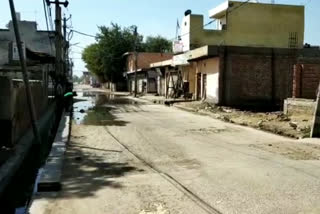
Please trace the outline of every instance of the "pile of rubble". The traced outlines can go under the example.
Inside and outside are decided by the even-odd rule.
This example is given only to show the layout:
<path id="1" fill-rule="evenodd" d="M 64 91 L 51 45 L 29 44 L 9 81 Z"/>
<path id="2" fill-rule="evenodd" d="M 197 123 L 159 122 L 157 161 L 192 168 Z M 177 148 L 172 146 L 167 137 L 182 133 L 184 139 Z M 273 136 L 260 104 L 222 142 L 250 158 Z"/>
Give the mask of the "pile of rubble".
<path id="1" fill-rule="evenodd" d="M 287 115 L 280 111 L 276 112 L 261 112 L 245 111 L 228 107 L 218 106 L 213 105 L 209 103 L 203 102 L 193 102 L 189 103 L 178 103 L 174 106 L 202 114 L 210 115 L 213 118 L 232 123 L 240 125 L 247 126 L 270 132 L 289 137 L 296 138 L 305 138 L 309 137 L 310 133 L 311 125 L 312 118 L 308 115 Z"/>

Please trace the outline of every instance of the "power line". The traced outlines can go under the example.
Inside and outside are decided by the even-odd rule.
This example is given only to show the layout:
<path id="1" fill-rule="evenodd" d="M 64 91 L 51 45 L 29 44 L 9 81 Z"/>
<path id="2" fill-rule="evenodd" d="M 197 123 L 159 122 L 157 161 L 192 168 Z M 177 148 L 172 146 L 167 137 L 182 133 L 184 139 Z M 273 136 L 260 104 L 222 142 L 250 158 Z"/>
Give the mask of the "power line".
<path id="1" fill-rule="evenodd" d="M 205 24 L 204 25 L 192 30 L 192 32 L 193 32 L 200 30 L 204 30 L 202 29 L 209 25 L 215 22 L 216 21 L 218 20 L 216 19 L 214 19 Z M 228 12 L 228 14 L 230 14 L 236 10 L 237 9 L 241 7 L 250 2 L 250 0 L 246 0 L 248 1 L 243 2 L 239 5 Z M 192 33 L 191 32 L 190 30 L 189 32 L 188 32 L 184 34 L 179 36 L 180 37 L 186 36 Z M 171 41 L 175 41 L 176 38 L 172 38 L 174 39 L 171 39 Z"/>
<path id="2" fill-rule="evenodd" d="M 46 25 L 48 32 L 49 30 L 49 25 L 48 20 L 47 9 L 45 0 L 43 0 L 43 7 L 46 21 Z"/>
<path id="3" fill-rule="evenodd" d="M 47 5 L 47 11 L 49 18 L 49 22 L 52 32 L 54 29 L 54 27 L 52 15 L 52 10 L 51 5 Z"/>
<path id="4" fill-rule="evenodd" d="M 48 18 L 47 9 L 45 0 L 43 0 L 43 7 L 46 21 L 46 25 L 48 33 L 48 37 L 50 45 L 51 52 L 53 55 L 53 51 L 52 42 L 50 36 L 50 31 L 49 27 Z"/>
<path id="5" fill-rule="evenodd" d="M 204 25 L 192 30 L 193 33 L 194 32 L 199 30 L 203 30 L 204 27 L 206 27 L 211 24 L 215 22 L 216 21 L 218 20 L 216 19 L 214 19 L 205 24 Z M 98 37 L 87 33 L 81 32 L 80 31 L 69 28 L 70 29 L 72 30 L 69 32 L 74 32 L 84 36 L 95 38 L 96 38 Z M 250 0 L 245 0 L 247 1 L 243 2 L 236 7 L 229 11 L 228 14 L 230 14 L 239 8 L 250 2 Z M 188 32 L 184 34 L 179 36 L 182 37 L 188 35 L 192 32 L 190 30 L 189 32 Z M 172 39 L 169 40 L 173 41 L 177 38 L 176 37 Z"/>
<path id="6" fill-rule="evenodd" d="M 206 27 L 211 24 L 215 22 L 216 21 L 218 20 L 216 19 L 214 19 L 210 21 L 202 26 L 199 27 L 195 29 L 194 28 L 192 32 L 198 31 L 199 30 L 203 30 L 204 27 Z M 72 30 L 69 32 L 74 32 L 84 36 L 95 38 L 96 38 L 98 37 L 87 33 L 81 32 L 77 30 L 71 29 L 70 27 L 68 28 Z M 228 12 L 228 14 L 230 14 L 236 10 L 237 9 L 243 6 L 248 3 L 249 3 L 250 0 L 246 0 L 248 1 L 243 2 L 239 5 Z M 181 37 L 185 36 L 191 33 L 191 31 L 186 33 L 182 35 L 179 36 Z M 176 37 L 172 39 L 169 40 L 173 41 L 177 38 Z"/>
<path id="7" fill-rule="evenodd" d="M 71 51 L 71 53 L 78 54 L 84 54 L 81 52 Z"/>
<path id="8" fill-rule="evenodd" d="M 77 45 L 73 45 L 71 46 L 76 47 L 82 49 L 86 49 L 86 47 L 84 47 Z"/>
<path id="9" fill-rule="evenodd" d="M 85 33 L 72 29 L 71 30 L 71 31 L 79 34 L 85 36 L 95 38 L 97 38 L 97 36 L 92 35 Z"/>

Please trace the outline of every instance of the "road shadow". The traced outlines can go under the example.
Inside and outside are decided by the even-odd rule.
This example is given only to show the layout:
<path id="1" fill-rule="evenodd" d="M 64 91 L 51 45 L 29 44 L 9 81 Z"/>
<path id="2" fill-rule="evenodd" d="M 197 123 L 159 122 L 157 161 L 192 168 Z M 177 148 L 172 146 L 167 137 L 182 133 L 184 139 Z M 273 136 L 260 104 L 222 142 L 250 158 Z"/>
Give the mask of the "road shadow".
<path id="1" fill-rule="evenodd" d="M 82 146 L 76 142 L 71 141 L 65 157 L 62 180 L 62 189 L 57 198 L 85 198 L 94 196 L 97 191 L 106 187 L 115 188 L 121 188 L 123 187 L 121 183 L 117 182 L 115 178 L 126 176 L 129 173 L 139 172 L 144 171 L 132 166 L 126 162 L 111 161 L 118 158 L 114 158 L 123 152 L 122 151 L 112 150 L 107 150 L 86 146 Z"/>

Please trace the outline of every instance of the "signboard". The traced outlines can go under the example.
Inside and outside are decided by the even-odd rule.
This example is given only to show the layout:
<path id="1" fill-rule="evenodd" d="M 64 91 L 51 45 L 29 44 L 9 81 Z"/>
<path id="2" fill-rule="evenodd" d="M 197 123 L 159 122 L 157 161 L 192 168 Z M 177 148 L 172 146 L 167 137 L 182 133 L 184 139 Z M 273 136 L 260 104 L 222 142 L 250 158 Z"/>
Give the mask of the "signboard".
<path id="1" fill-rule="evenodd" d="M 188 55 L 190 54 L 188 53 L 182 53 L 184 54 L 175 55 L 173 58 L 173 64 L 174 66 L 181 65 L 189 65 L 188 59 L 189 59 Z"/>
<path id="2" fill-rule="evenodd" d="M 173 53 L 176 53 L 174 54 L 178 53 L 182 53 L 183 51 L 183 45 L 182 41 L 174 41 L 173 44 Z"/>

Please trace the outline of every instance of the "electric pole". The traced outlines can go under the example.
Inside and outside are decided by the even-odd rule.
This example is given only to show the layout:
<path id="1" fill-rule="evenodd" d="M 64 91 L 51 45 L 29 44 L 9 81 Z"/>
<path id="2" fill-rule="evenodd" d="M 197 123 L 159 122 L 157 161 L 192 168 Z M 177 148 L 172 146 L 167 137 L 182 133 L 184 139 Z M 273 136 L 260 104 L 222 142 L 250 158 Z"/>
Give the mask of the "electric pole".
<path id="1" fill-rule="evenodd" d="M 315 109 L 314 115 L 311 132 L 311 138 L 319 138 L 320 136 L 320 85 L 319 83 L 317 94 L 316 104 Z"/>
<path id="2" fill-rule="evenodd" d="M 67 7 L 69 3 L 68 1 L 63 2 L 59 2 L 59 0 L 49 1 L 51 0 L 46 0 L 47 4 L 55 4 L 55 29 L 56 33 L 55 38 L 56 58 L 56 64 L 55 62 L 57 76 L 59 76 L 60 82 L 61 84 L 61 80 L 64 79 L 65 75 L 65 71 L 64 73 L 63 68 L 64 66 L 62 65 L 63 61 L 63 57 L 62 52 L 63 48 L 62 39 L 63 39 L 62 32 L 62 20 L 61 9 L 60 5 L 64 5 L 64 7 Z"/>
<path id="3" fill-rule="evenodd" d="M 17 21 L 15 9 L 13 0 L 9 0 L 10 7 L 15 36 L 16 38 L 16 42 L 18 50 L 20 61 L 21 68 L 23 76 L 23 78 L 25 86 L 27 101 L 28 104 L 32 127 L 33 128 L 33 132 L 35 139 L 38 144 L 41 144 L 41 140 L 35 111 L 33 99 L 30 86 L 29 83 L 29 78 L 27 68 L 26 57 L 25 59 L 24 51 L 22 47 L 22 41 L 20 35 L 18 23 Z"/>
<path id="4" fill-rule="evenodd" d="M 64 63 L 63 70 L 66 76 L 68 76 L 68 71 L 67 54 L 68 50 L 67 37 L 67 20 L 65 16 L 63 19 L 63 59 Z"/>
<path id="5" fill-rule="evenodd" d="M 137 79 L 138 63 L 138 53 L 137 51 L 138 39 L 137 26 L 136 26 L 134 31 L 135 41 L 134 51 L 135 61 L 135 74 L 134 79 L 135 83 L 134 90 L 134 97 L 137 97 L 137 88 L 138 90 L 137 83 Z"/>
<path id="6" fill-rule="evenodd" d="M 55 24 L 56 38 L 55 42 L 56 50 L 56 71 L 61 78 L 62 75 L 62 38 L 62 34 L 61 29 L 62 31 L 61 20 L 61 8 L 59 4 L 59 0 L 56 0 L 55 3 Z"/>

